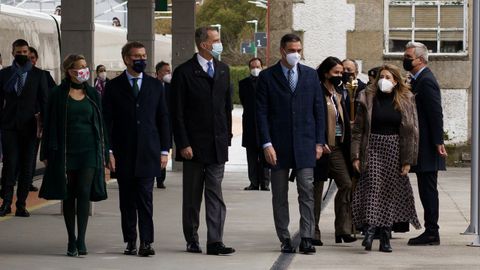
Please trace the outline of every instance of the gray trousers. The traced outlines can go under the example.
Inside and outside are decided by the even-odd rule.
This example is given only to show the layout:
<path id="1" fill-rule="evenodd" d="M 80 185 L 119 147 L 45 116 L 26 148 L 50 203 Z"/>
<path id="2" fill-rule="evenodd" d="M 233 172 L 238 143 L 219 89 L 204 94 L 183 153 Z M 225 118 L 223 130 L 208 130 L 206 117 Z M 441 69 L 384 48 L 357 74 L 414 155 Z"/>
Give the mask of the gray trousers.
<path id="1" fill-rule="evenodd" d="M 223 242 L 223 232 L 226 213 L 226 207 L 223 198 L 221 185 L 224 175 L 224 164 L 207 164 L 191 161 L 183 161 L 183 198 L 182 217 L 184 237 L 187 242 L 198 242 L 199 214 L 202 201 L 202 193 L 204 193 L 206 206 L 207 240 L 207 244 L 219 242 Z"/>
<path id="2" fill-rule="evenodd" d="M 272 170 L 271 175 L 271 181 L 272 199 L 274 219 L 277 235 L 280 241 L 290 238 L 290 234 L 288 229 L 289 221 L 288 186 L 289 184 L 289 169 L 281 169 L 279 170 Z M 303 238 L 312 238 L 314 234 L 314 225 L 315 221 L 314 216 L 313 178 L 313 168 L 305 168 L 303 169 L 297 169 L 296 184 L 297 184 L 298 198 L 300 214 L 300 236 Z"/>

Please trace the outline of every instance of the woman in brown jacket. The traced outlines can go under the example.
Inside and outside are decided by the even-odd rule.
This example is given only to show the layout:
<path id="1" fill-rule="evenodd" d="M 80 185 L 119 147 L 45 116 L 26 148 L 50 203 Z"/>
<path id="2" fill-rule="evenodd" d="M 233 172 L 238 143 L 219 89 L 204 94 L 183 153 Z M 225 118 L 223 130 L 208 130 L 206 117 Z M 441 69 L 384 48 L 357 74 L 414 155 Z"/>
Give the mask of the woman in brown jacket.
<path id="1" fill-rule="evenodd" d="M 411 166 L 416 164 L 418 149 L 418 128 L 415 98 L 402 76 L 398 67 L 386 64 L 380 68 L 375 82 L 359 94 L 358 101 L 357 114 L 352 131 L 351 157 L 354 169 L 361 173 L 358 185 L 354 192 L 352 204 L 354 224 L 368 228 L 362 244 L 366 250 L 371 250 L 374 235 L 377 228 L 380 232 L 380 252 L 392 252 L 389 240 L 389 233 L 393 224 L 399 222 L 409 222 L 417 229 L 421 227 L 417 217 L 412 190 L 408 175 Z"/>

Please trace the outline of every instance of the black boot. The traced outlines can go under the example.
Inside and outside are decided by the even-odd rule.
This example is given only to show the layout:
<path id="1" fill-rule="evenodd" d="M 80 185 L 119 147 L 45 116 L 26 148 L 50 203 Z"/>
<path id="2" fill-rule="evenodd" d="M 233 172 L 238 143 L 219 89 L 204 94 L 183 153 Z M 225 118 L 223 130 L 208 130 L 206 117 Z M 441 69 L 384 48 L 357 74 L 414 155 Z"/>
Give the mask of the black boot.
<path id="1" fill-rule="evenodd" d="M 384 252 L 392 252 L 392 248 L 390 244 L 390 240 L 389 236 L 390 228 L 386 227 L 382 227 L 380 230 L 380 242 L 379 251 Z"/>
<path id="2" fill-rule="evenodd" d="M 374 237 L 376 229 L 377 228 L 373 225 L 369 225 L 368 227 L 367 225 L 367 229 L 365 232 L 364 239 L 361 245 L 365 247 L 365 250 L 371 250 L 372 244 Z"/>

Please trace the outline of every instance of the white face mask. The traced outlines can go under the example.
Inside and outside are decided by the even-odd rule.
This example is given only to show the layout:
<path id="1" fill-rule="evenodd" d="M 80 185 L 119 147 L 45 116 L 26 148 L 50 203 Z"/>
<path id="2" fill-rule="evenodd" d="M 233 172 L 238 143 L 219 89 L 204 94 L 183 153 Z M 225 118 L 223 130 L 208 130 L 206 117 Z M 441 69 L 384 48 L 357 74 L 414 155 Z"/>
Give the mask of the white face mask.
<path id="1" fill-rule="evenodd" d="M 391 93 L 394 86 L 394 85 L 390 80 L 384 79 L 383 78 L 378 81 L 378 86 L 381 91 L 385 93 Z"/>
<path id="2" fill-rule="evenodd" d="M 259 68 L 255 68 L 250 70 L 250 74 L 254 77 L 258 77 L 260 72 L 261 72 L 261 69 Z"/>
<path id="3" fill-rule="evenodd" d="M 90 76 L 90 72 L 88 66 L 87 68 L 81 69 L 77 71 L 76 79 L 81 83 L 88 81 L 88 80 Z"/>
<path id="4" fill-rule="evenodd" d="M 301 55 L 297 52 L 293 52 L 295 53 L 287 53 L 286 56 L 286 60 L 290 66 L 294 66 L 300 61 L 301 57 Z"/>
<path id="5" fill-rule="evenodd" d="M 171 74 L 168 74 L 164 75 L 162 79 L 164 81 L 162 82 L 169 83 L 170 83 L 172 78 L 172 75 Z"/>
<path id="6" fill-rule="evenodd" d="M 104 81 L 106 80 L 107 74 L 106 72 L 100 72 L 98 75 L 99 78 Z"/>

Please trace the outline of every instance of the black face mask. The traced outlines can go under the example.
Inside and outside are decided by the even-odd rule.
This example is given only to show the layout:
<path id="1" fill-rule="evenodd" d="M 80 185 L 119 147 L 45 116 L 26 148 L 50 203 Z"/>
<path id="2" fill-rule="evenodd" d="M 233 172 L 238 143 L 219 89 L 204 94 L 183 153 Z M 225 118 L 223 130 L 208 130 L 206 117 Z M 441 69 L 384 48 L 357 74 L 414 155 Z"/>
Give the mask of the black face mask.
<path id="1" fill-rule="evenodd" d="M 350 73 L 347 72 L 343 73 L 342 78 L 342 82 L 345 84 L 350 81 L 350 77 L 351 77 L 355 78 L 355 74 L 354 73 Z"/>
<path id="2" fill-rule="evenodd" d="M 24 66 L 29 60 L 28 55 L 15 55 L 15 62 L 21 66 Z"/>
<path id="3" fill-rule="evenodd" d="M 133 64 L 132 68 L 135 72 L 140 73 L 144 72 L 145 69 L 147 64 L 145 59 L 141 59 L 137 60 L 133 60 Z"/>
<path id="4" fill-rule="evenodd" d="M 410 59 L 404 58 L 403 63 L 403 68 L 407 71 L 411 71 L 414 67 L 413 68 L 413 63 L 414 59 Z"/>
<path id="5" fill-rule="evenodd" d="M 331 77 L 328 79 L 330 82 L 331 83 L 336 87 L 342 82 L 342 76 L 335 76 Z"/>

